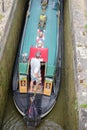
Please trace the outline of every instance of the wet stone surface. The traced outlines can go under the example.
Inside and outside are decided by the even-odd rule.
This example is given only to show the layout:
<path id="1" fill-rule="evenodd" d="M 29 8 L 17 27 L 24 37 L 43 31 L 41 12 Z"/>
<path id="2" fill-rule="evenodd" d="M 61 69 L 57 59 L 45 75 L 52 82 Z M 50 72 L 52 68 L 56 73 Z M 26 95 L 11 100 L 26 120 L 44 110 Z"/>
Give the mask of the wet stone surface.
<path id="1" fill-rule="evenodd" d="M 87 27 L 86 29 L 87 21 L 87 1 L 85 0 L 79 0 L 78 2 L 75 0 L 74 0 L 70 3 L 72 3 L 72 10 L 73 22 L 74 34 L 75 44 L 74 42 L 75 46 L 76 56 L 75 55 L 76 59 L 76 63 L 77 75 L 77 89 L 76 87 L 77 93 L 78 103 L 79 119 L 79 130 L 86 130 L 87 128 Z"/>
<path id="2" fill-rule="evenodd" d="M 2 0 L 1 0 L 0 1 L 0 42 L 2 37 L 3 36 L 6 25 L 8 18 L 10 14 L 13 3 L 14 0 L 3 0 L 4 2 L 3 3 L 2 5 Z M 3 5 L 4 3 L 4 11 L 3 9 Z"/>

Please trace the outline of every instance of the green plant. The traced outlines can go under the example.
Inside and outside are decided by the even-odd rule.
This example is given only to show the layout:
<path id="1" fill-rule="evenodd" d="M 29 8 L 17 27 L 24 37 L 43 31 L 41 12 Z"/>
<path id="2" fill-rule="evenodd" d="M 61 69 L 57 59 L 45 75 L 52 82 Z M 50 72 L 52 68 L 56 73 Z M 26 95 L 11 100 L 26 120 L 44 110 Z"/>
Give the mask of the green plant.
<path id="1" fill-rule="evenodd" d="M 83 108 L 87 108 L 87 104 L 81 104 L 80 106 Z"/>

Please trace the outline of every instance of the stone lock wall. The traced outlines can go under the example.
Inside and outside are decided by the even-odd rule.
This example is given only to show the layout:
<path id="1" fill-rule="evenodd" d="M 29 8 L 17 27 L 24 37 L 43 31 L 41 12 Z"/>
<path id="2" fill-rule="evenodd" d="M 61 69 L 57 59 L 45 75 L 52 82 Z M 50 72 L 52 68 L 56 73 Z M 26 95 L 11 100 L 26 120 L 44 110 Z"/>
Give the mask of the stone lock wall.
<path id="1" fill-rule="evenodd" d="M 74 53 L 74 47 L 73 34 L 72 17 L 71 0 L 65 0 L 64 3 L 64 55 L 63 53 L 64 58 L 63 62 L 64 70 L 64 79 L 65 83 L 63 84 L 65 84 L 64 88 L 65 94 L 65 106 L 66 106 L 64 111 L 65 111 L 64 117 L 65 121 L 64 119 L 65 125 L 65 130 L 78 130 L 78 120 L 77 103 L 77 96 L 75 88 L 76 84 L 75 70 Z"/>
<path id="2" fill-rule="evenodd" d="M 15 8 L 13 7 L 14 10 L 13 13 L 12 12 L 9 20 L 8 23 L 11 22 L 9 30 L 8 29 L 8 35 L 9 36 L 5 37 L 7 34 L 6 34 L 7 32 L 5 32 L 6 35 L 5 34 L 2 41 L 4 41 L 5 38 L 6 40 L 4 48 L 3 47 L 3 45 L 1 49 L 3 49 L 3 54 L 2 55 L 0 59 L 0 127 L 3 119 L 3 118 L 5 110 L 6 104 L 8 102 L 7 99 L 8 95 L 8 91 L 11 86 L 12 76 L 13 67 L 18 46 L 21 34 L 22 28 L 24 21 L 26 8 L 28 4 L 28 0 L 23 0 L 21 1 L 17 0 L 14 2 L 17 4 L 13 6 L 17 6 Z M 8 24 L 7 25 L 8 27 Z"/>

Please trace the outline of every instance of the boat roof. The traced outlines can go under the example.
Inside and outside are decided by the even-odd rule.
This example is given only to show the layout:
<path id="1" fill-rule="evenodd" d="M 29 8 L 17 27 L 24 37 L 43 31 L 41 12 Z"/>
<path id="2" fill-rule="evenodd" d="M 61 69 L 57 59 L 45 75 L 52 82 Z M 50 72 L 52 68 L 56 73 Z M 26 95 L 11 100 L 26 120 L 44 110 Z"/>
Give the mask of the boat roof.
<path id="1" fill-rule="evenodd" d="M 48 6 L 46 10 L 46 14 L 47 18 L 45 31 L 43 32 L 45 32 L 45 36 L 44 47 L 47 48 L 48 48 L 48 67 L 49 69 L 47 69 L 47 73 L 49 74 L 49 70 L 51 68 L 53 68 L 52 71 L 55 69 L 56 60 L 57 56 L 58 48 L 57 42 L 58 44 L 58 18 L 57 14 L 58 10 L 53 8 L 54 4 L 55 4 L 56 0 L 49 0 Z M 22 40 L 22 46 L 20 56 L 21 57 L 23 53 L 27 53 L 28 56 L 29 54 L 29 52 L 32 45 L 34 46 L 36 45 L 36 41 L 38 26 L 39 21 L 41 13 L 41 0 L 32 0 L 32 5 L 30 9 L 30 14 L 28 18 L 27 16 L 27 21 L 25 25 L 25 29 Z"/>
<path id="2" fill-rule="evenodd" d="M 43 62 L 47 62 L 48 60 L 48 48 L 40 48 L 32 47 L 31 46 L 29 55 L 28 59 L 30 60 L 35 57 L 36 53 L 36 52 L 40 52 L 41 54 L 40 58 L 41 58 Z"/>

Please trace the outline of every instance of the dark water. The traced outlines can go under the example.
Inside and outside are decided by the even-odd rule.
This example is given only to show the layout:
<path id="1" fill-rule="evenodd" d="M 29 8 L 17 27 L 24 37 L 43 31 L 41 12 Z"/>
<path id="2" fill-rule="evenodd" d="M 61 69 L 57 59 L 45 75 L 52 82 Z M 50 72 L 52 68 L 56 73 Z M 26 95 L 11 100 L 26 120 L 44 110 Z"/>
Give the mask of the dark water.
<path id="1" fill-rule="evenodd" d="M 23 119 L 23 118 L 17 110 L 15 106 L 13 100 L 12 93 L 10 90 L 9 95 L 7 105 L 5 114 L 3 123 L 2 130 L 63 130 L 61 126 L 63 126 L 63 105 L 64 105 L 62 101 L 62 97 L 61 93 L 64 92 L 60 90 L 60 91 L 57 102 L 55 106 L 51 112 L 44 118 L 41 120 L 41 124 L 36 128 L 27 128 L 26 124 Z"/>

